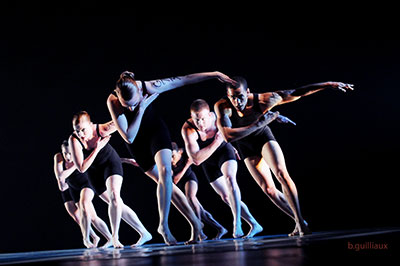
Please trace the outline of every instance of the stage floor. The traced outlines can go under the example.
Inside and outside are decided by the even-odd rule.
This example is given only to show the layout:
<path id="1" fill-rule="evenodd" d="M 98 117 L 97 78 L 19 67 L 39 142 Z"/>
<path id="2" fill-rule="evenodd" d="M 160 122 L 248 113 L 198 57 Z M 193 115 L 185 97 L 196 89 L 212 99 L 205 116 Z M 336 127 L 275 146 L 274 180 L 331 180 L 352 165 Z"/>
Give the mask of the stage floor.
<path id="1" fill-rule="evenodd" d="M 388 265 L 399 265 L 400 257 L 400 228 L 375 228 L 373 229 L 363 229 L 340 231 L 315 232 L 311 235 L 300 237 L 288 237 L 284 235 L 275 235 L 259 236 L 248 240 L 238 239 L 224 239 L 217 241 L 209 240 L 193 245 L 185 245 L 167 246 L 163 244 L 148 244 L 138 248 L 132 248 L 128 246 L 123 249 L 77 249 L 16 253 L 0 254 L 0 264 L 57 265 L 94 265 L 98 266 L 107 265 L 208 265 L 242 266 L 269 265 L 277 266 L 286 265 L 294 266 L 307 265 L 377 265 L 381 266 Z"/>

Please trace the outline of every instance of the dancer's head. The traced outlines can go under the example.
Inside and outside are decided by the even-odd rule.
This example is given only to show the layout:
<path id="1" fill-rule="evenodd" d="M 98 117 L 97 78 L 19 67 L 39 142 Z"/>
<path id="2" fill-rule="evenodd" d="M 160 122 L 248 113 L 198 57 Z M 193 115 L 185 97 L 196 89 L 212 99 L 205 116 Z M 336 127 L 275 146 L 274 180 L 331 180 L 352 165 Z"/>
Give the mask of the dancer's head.
<path id="1" fill-rule="evenodd" d="M 64 140 L 61 145 L 61 147 L 62 155 L 65 161 L 70 162 L 72 161 L 71 152 L 69 146 L 69 144 L 67 140 Z"/>
<path id="2" fill-rule="evenodd" d="M 93 123 L 91 122 L 90 115 L 85 111 L 80 111 L 74 115 L 72 120 L 73 128 L 77 136 L 86 141 L 87 140 L 91 139 L 93 135 Z"/>
<path id="3" fill-rule="evenodd" d="M 213 117 L 211 111 L 210 113 L 210 108 L 208 104 L 205 100 L 201 99 L 194 100 L 190 107 L 191 115 L 191 117 L 195 126 L 201 131 L 204 131 L 212 126 L 213 121 L 212 119 Z"/>
<path id="4" fill-rule="evenodd" d="M 239 111 L 243 111 L 247 105 L 248 97 L 250 93 L 250 92 L 247 85 L 247 81 L 242 77 L 237 77 L 231 78 L 239 83 L 235 86 L 231 84 L 227 83 L 226 86 L 227 91 L 227 95 L 230 101 L 235 108 L 235 109 Z"/>
<path id="5" fill-rule="evenodd" d="M 134 77 L 134 73 L 127 71 L 123 71 L 125 72 L 121 73 L 120 77 L 117 82 L 115 91 L 122 106 L 128 108 L 129 110 L 133 110 L 140 102 L 143 97 L 143 92 L 142 88 L 139 88 Z"/>
<path id="6" fill-rule="evenodd" d="M 181 159 L 183 151 L 183 149 L 178 147 L 177 143 L 173 142 L 171 143 L 172 147 L 172 164 L 175 165 L 176 165 L 177 162 Z"/>

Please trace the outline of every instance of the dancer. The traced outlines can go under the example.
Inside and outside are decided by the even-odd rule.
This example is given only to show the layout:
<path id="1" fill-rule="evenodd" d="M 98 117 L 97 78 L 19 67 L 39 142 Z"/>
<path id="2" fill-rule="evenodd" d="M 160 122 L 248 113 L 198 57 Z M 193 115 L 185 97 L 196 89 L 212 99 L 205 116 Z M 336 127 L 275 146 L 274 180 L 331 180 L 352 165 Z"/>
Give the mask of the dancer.
<path id="1" fill-rule="evenodd" d="M 156 97 L 161 93 L 189 84 L 195 83 L 212 78 L 217 78 L 224 82 L 235 82 L 225 75 L 219 72 L 214 72 L 200 73 L 177 77 L 148 81 L 135 80 L 134 73 L 126 71 L 121 74 L 116 86 L 115 92 L 108 97 L 107 104 L 109 111 L 121 137 L 128 143 L 131 151 L 138 164 L 145 174 L 152 178 L 157 184 L 157 193 L 158 207 L 160 219 L 158 231 L 163 237 L 166 244 L 170 245 L 176 244 L 176 240 L 171 233 L 168 224 L 168 218 L 171 201 L 185 217 L 189 222 L 191 226 L 191 239 L 186 243 L 195 243 L 199 239 L 199 235 L 201 231 L 201 224 L 192 210 L 184 194 L 172 183 L 171 156 L 171 142 L 168 129 L 161 118 L 150 105 Z"/>
<path id="2" fill-rule="evenodd" d="M 74 133 L 70 136 L 69 141 L 71 148 L 72 158 L 79 172 L 84 173 L 87 171 L 91 182 L 97 193 L 104 200 L 109 203 L 109 215 L 112 231 L 112 243 L 115 248 L 123 248 L 123 246 L 119 241 L 119 235 L 118 235 L 121 217 L 133 228 L 139 233 L 140 238 L 134 246 L 139 246 L 152 239 L 151 235 L 143 225 L 133 210 L 124 204 L 120 196 L 120 192 L 123 179 L 123 171 L 121 161 L 117 153 L 108 142 L 112 133 L 116 131 L 112 121 L 104 124 L 93 124 L 88 113 L 83 110 L 73 116 L 72 124 L 73 122 Z M 85 238 L 87 239 L 90 226 L 89 222 L 91 217 L 90 207 L 87 203 L 92 201 L 95 192 L 88 189 L 81 192 L 81 199 L 83 212 L 82 219 L 82 226 L 85 231 Z"/>
<path id="3" fill-rule="evenodd" d="M 67 141 L 65 139 L 61 146 L 62 153 L 57 153 L 54 157 L 54 169 L 58 184 L 61 191 L 65 206 L 67 211 L 74 220 L 81 228 L 81 214 L 82 208 L 79 207 L 80 193 L 83 189 L 92 189 L 88 179 L 87 174 L 78 172 L 73 162 L 71 156 L 71 152 Z M 105 222 L 97 216 L 93 206 L 89 209 L 92 210 L 91 217 L 91 221 L 96 228 L 104 235 L 108 242 L 102 247 L 108 247 L 111 240 L 111 235 Z M 89 248 L 96 247 L 100 239 L 90 227 L 90 235 L 94 241 L 92 242 L 84 237 L 84 245 Z"/>
<path id="4" fill-rule="evenodd" d="M 211 111 L 207 102 L 201 99 L 197 99 L 191 104 L 190 108 L 191 118 L 184 123 L 181 131 L 185 144 L 188 155 L 195 165 L 201 165 L 210 184 L 223 201 L 230 206 L 233 216 L 233 237 L 238 238 L 243 236 L 241 221 L 241 217 L 249 224 L 250 230 L 245 237 L 248 238 L 260 233 L 263 229 L 251 214 L 245 203 L 241 201 L 241 195 L 239 187 L 236 181 L 237 167 L 236 155 L 234 149 L 231 144 L 225 142 L 216 125 L 216 115 Z"/>
<path id="5" fill-rule="evenodd" d="M 301 235 L 311 233 L 301 214 L 297 191 L 296 187 L 287 170 L 283 153 L 279 145 L 267 124 L 277 118 L 279 113 L 267 112 L 275 106 L 295 101 L 303 97 L 328 88 L 344 91 L 353 90 L 353 85 L 339 82 L 328 82 L 312 84 L 291 90 L 282 90 L 274 92 L 268 92 L 259 94 L 250 92 L 245 79 L 241 77 L 236 77 L 237 85 L 227 84 L 227 96 L 220 100 L 215 105 L 215 111 L 217 115 L 217 124 L 220 131 L 226 141 L 235 143 L 250 173 L 267 196 L 285 213 L 295 220 L 296 225 L 294 230 L 290 235 Z M 283 193 L 276 188 L 270 170 L 272 171 L 282 187 Z"/>

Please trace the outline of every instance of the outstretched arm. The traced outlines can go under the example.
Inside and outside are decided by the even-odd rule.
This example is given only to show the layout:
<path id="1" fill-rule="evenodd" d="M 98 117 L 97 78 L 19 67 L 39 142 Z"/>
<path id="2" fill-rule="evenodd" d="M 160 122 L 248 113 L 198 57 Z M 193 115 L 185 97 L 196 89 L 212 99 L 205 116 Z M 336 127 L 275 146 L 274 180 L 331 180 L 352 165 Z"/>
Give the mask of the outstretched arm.
<path id="1" fill-rule="evenodd" d="M 353 84 L 344 83 L 340 82 L 325 82 L 321 83 L 318 83 L 306 85 L 296 89 L 290 90 L 280 90 L 275 92 L 271 92 L 265 93 L 260 94 L 260 104 L 263 108 L 265 112 L 277 105 L 283 104 L 295 101 L 302 97 L 307 96 L 322 90 L 326 89 L 330 89 L 339 90 L 345 92 L 348 90 L 353 90 Z"/>
<path id="2" fill-rule="evenodd" d="M 220 72 L 216 71 L 214 72 L 207 72 L 191 74 L 183 76 L 180 76 L 163 79 L 154 80 L 146 82 L 147 88 L 150 94 L 156 93 L 160 93 L 168 91 L 179 87 L 204 81 L 209 79 L 216 78 L 222 82 L 236 84 L 236 81 L 232 80 L 226 75 Z"/>

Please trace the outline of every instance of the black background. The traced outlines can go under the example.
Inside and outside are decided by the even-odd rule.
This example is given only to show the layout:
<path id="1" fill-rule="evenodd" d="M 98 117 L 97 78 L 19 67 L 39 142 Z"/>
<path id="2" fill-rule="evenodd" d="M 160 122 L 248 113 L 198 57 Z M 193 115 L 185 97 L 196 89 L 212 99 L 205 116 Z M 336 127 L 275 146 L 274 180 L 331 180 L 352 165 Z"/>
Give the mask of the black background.
<path id="1" fill-rule="evenodd" d="M 96 124 L 111 120 L 106 105 L 106 98 L 113 89 L 119 74 L 125 70 L 133 71 L 139 80 L 148 80 L 200 72 L 217 70 L 232 76 L 238 75 L 245 76 L 252 92 L 260 92 L 293 88 L 310 83 L 333 80 L 355 84 L 355 92 L 325 91 L 275 109 L 297 122 L 297 127 L 273 123 L 271 127 L 284 152 L 288 169 L 298 188 L 303 215 L 313 231 L 393 226 L 399 226 L 397 186 L 399 103 L 398 76 L 400 69 L 400 42 L 387 40 L 350 40 L 336 37 L 324 40 L 271 39 L 268 28 L 231 25 L 169 23 L 161 20 L 156 23 L 135 22 L 108 17 L 29 18 L 9 19 L 2 21 L 3 32 L 0 38 L 1 124 L 1 225 L 2 237 L 0 252 L 32 251 L 83 247 L 79 228 L 65 211 L 53 172 L 53 155 L 60 151 L 60 143 L 72 133 L 71 118 L 76 111 L 87 110 Z M 203 98 L 213 105 L 225 93 L 224 86 L 215 79 L 198 84 L 187 86 L 161 95 L 154 104 L 168 124 L 173 140 L 183 145 L 179 129 L 189 116 L 189 105 L 194 99 Z M 122 197 L 127 205 L 132 207 L 154 237 L 151 243 L 161 243 L 162 239 L 157 233 L 158 218 L 155 188 L 156 184 L 138 170 L 130 166 L 123 166 L 125 171 Z M 264 234 L 279 234 L 290 233 L 294 226 L 293 222 L 273 205 L 256 184 L 240 161 L 238 178 L 243 200 L 264 229 Z M 232 233 L 232 216 L 230 210 L 213 191 L 198 171 L 200 182 L 198 196 L 204 207 Z M 173 234 L 180 242 L 190 238 L 189 224 L 172 206 L 169 223 Z M 120 232 L 120 241 L 126 245 L 136 243 L 138 234 L 122 222 Z M 128 155 L 119 134 L 114 134 L 110 141 L 122 157 Z M 100 217 L 108 223 L 106 204 L 96 198 L 94 203 Z M 205 232 L 211 237 L 216 233 L 206 225 Z"/>

